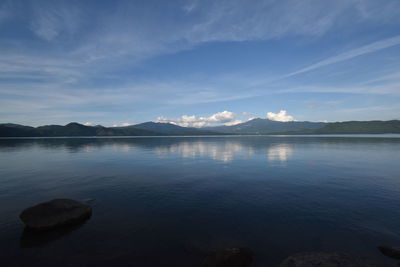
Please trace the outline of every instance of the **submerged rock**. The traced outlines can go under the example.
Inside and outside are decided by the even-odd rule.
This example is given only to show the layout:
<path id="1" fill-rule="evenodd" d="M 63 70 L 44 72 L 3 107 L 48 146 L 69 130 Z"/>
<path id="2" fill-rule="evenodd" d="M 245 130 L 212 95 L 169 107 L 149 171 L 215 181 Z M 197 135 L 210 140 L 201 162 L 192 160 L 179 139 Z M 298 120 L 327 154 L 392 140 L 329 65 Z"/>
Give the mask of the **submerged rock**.
<path id="1" fill-rule="evenodd" d="M 373 261 L 361 258 L 354 257 L 350 255 L 341 253 L 331 253 L 317 252 L 315 253 L 300 253 L 290 256 L 281 263 L 280 267 L 380 267 L 391 266 L 384 263 L 378 262 Z"/>
<path id="2" fill-rule="evenodd" d="M 63 237 L 82 227 L 82 224 L 74 224 L 70 225 L 61 226 L 44 231 L 38 231 L 34 229 L 26 227 L 23 231 L 20 238 L 20 247 L 25 248 L 40 247 L 48 245 L 47 244 L 62 238 Z"/>
<path id="3" fill-rule="evenodd" d="M 400 247 L 381 246 L 380 246 L 378 246 L 378 248 L 381 252 L 383 254 L 386 256 L 397 259 L 400 259 Z"/>
<path id="4" fill-rule="evenodd" d="M 205 260 L 204 266 L 209 267 L 249 267 L 253 259 L 253 254 L 249 248 L 243 247 L 235 248 L 228 248 L 215 251 L 209 254 Z"/>
<path id="5" fill-rule="evenodd" d="M 90 206 L 84 203 L 75 200 L 67 199 L 55 199 L 48 202 L 41 203 L 35 206 L 26 209 L 21 213 L 20 217 L 27 227 L 31 229 L 38 230 L 42 230 L 51 229 L 56 227 L 69 225 L 78 224 L 83 222 L 91 216 L 92 210 Z"/>

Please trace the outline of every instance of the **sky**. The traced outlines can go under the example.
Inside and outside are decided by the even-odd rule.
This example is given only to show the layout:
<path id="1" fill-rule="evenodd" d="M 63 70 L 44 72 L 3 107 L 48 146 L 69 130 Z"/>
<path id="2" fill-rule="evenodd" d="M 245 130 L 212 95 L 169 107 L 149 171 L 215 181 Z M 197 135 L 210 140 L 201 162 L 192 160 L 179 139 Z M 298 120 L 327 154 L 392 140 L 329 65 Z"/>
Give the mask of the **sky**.
<path id="1" fill-rule="evenodd" d="M 90 125 L 100 124 L 106 126 L 135 124 L 146 121 L 171 122 L 179 125 L 199 127 L 225 124 L 232 125 L 257 117 L 281 121 L 331 121 L 400 119 L 400 1 L 396 0 L 226 0 L 203 0 L 82 1 L 0 0 L 0 123 L 17 123 L 27 125 L 66 124 L 73 121 Z"/>

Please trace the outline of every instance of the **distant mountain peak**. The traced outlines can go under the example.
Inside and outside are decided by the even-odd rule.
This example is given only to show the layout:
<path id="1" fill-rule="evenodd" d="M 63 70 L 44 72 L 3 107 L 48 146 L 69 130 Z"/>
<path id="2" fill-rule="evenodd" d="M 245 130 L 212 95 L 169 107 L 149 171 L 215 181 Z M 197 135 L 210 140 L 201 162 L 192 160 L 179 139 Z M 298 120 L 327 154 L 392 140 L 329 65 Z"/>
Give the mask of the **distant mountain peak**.
<path id="1" fill-rule="evenodd" d="M 187 134 L 191 135 L 200 134 L 217 134 L 217 133 L 206 130 L 199 128 L 189 127 L 185 127 L 170 123 L 158 122 L 148 121 L 150 122 L 146 122 L 130 126 L 128 127 L 133 127 L 137 129 L 140 129 L 149 130 L 165 134 L 172 135 L 180 135 Z"/>
<path id="2" fill-rule="evenodd" d="M 18 127 L 23 126 L 23 125 L 12 123 L 0 123 L 0 125 L 12 127 Z"/>
<path id="3" fill-rule="evenodd" d="M 66 126 L 68 127 L 69 126 L 86 126 L 77 122 L 71 122 L 65 125 Z"/>
<path id="4" fill-rule="evenodd" d="M 308 121 L 303 122 L 295 121 L 284 122 L 271 120 L 269 119 L 256 118 L 251 120 L 238 124 L 230 126 L 225 126 L 207 127 L 208 130 L 221 132 L 225 133 L 236 134 L 268 134 L 275 133 L 296 131 L 303 130 L 312 130 L 317 129 L 323 127 L 326 123 L 306 122 Z"/>

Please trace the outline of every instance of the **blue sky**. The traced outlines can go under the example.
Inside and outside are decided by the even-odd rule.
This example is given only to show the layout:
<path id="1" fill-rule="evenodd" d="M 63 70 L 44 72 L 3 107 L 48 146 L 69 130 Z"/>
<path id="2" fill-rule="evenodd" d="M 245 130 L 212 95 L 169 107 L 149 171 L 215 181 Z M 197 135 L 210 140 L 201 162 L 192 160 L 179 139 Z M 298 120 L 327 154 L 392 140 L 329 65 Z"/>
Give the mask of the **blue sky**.
<path id="1" fill-rule="evenodd" d="M 150 120 L 176 123 L 185 126 L 200 126 L 236 123 L 257 117 L 279 120 L 342 121 L 347 120 L 400 119 L 400 0 L 338 0 L 334 1 L 312 0 L 247 0 L 131 1 L 34 1 L 0 0 L 0 122 L 11 122 L 29 125 L 64 124 L 73 121 L 111 126 L 132 124 Z"/>

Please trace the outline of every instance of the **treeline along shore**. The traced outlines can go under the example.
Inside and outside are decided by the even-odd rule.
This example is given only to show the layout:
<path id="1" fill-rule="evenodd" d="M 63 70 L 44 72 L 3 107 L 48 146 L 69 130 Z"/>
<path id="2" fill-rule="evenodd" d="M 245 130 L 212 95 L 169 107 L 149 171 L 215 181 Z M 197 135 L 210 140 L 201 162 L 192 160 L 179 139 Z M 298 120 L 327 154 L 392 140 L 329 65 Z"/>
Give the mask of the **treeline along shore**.
<path id="1" fill-rule="evenodd" d="M 197 128 L 189 127 L 183 127 L 169 123 L 147 122 L 129 126 L 121 127 L 88 126 L 74 122 L 64 125 L 49 125 L 34 127 L 10 123 L 6 123 L 0 124 L 0 137 L 53 137 L 86 136 L 171 136 L 194 135 L 269 135 L 273 134 L 288 135 L 321 134 L 400 134 L 400 120 L 378 121 L 357 121 L 335 122 L 319 122 L 299 121 L 281 122 L 257 118 L 246 122 L 229 126 L 221 126 Z"/>

